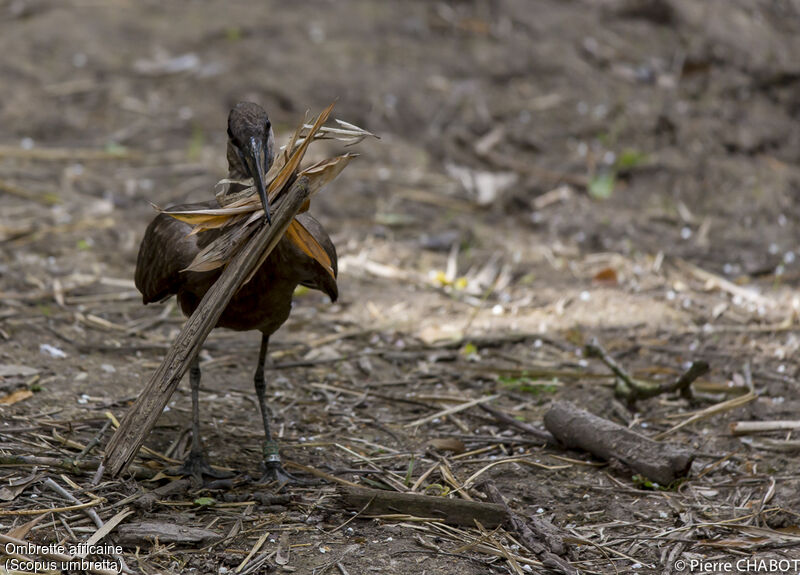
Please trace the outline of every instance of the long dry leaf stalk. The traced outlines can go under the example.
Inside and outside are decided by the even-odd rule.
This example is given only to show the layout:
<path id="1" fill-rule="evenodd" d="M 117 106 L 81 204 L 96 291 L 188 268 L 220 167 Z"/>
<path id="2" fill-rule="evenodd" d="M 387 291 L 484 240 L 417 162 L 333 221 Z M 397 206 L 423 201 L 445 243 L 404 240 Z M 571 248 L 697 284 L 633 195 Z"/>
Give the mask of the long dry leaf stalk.
<path id="1" fill-rule="evenodd" d="M 218 230 L 218 237 L 207 245 L 193 260 L 185 271 L 210 271 L 226 265 L 258 227 L 258 223 L 263 217 L 263 208 L 252 178 L 245 180 L 224 179 L 218 182 L 216 196 L 219 208 L 178 211 L 167 210 L 154 206 L 158 210 L 193 226 L 190 236 L 212 230 Z M 300 177 L 308 178 L 309 197 L 334 180 L 357 154 L 347 153 L 319 161 L 302 169 L 300 165 L 311 143 L 318 140 L 335 139 L 353 145 L 375 135 L 352 124 L 339 120 L 337 129 L 323 125 L 330 117 L 334 104 L 330 104 L 310 125 L 303 121 L 276 157 L 265 178 L 265 185 L 269 201 L 273 202 L 290 183 Z M 306 254 L 320 263 L 330 274 L 334 274 L 332 264 L 326 252 L 296 218 L 291 223 L 285 236 Z M 309 204 L 308 199 L 300 212 L 307 211 Z M 232 192 L 233 188 L 241 191 Z"/>

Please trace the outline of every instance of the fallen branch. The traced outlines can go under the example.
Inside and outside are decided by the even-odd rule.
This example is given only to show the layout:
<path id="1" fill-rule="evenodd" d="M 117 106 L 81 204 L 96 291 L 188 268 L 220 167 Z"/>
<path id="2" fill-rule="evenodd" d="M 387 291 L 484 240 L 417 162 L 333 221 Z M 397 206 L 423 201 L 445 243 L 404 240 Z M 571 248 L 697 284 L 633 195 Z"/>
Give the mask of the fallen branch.
<path id="1" fill-rule="evenodd" d="M 564 555 L 566 551 L 563 539 L 558 530 L 551 522 L 533 516 L 528 521 L 510 509 L 499 491 L 493 482 L 487 481 L 479 487 L 488 497 L 491 502 L 502 506 L 505 510 L 507 515 L 506 524 L 519 536 L 519 540 L 526 548 L 537 556 L 544 566 L 560 573 L 569 574 L 578 574 L 577 570 L 559 555 Z"/>
<path id="2" fill-rule="evenodd" d="M 156 541 L 160 544 L 168 544 L 189 545 L 195 547 L 206 545 L 221 538 L 219 534 L 211 530 L 179 525 L 164 521 L 145 521 L 121 525 L 117 530 L 119 544 L 126 547 L 141 547 L 143 543 Z"/>
<path id="3" fill-rule="evenodd" d="M 500 395 L 494 395 L 490 396 L 486 396 L 468 401 L 435 413 L 431 415 L 418 419 L 407 424 L 403 427 L 416 427 L 434 420 L 463 411 L 472 407 L 497 399 Z"/>
<path id="4" fill-rule="evenodd" d="M 43 466 L 61 469 L 73 474 L 80 474 L 83 472 L 95 471 L 102 466 L 102 462 L 98 459 L 76 461 L 75 459 L 40 456 L 0 455 L 0 465 L 20 466 L 24 465 L 31 466 Z M 131 471 L 136 479 L 144 480 L 152 478 L 157 472 L 142 466 L 132 466 Z"/>
<path id="5" fill-rule="evenodd" d="M 599 358 L 616 376 L 615 395 L 628 401 L 630 406 L 638 400 L 651 398 L 666 393 L 679 392 L 683 398 L 691 399 L 691 392 L 690 385 L 698 378 L 709 372 L 710 368 L 708 363 L 704 361 L 693 362 L 687 370 L 673 382 L 669 383 L 658 384 L 636 380 L 606 352 L 606 351 L 594 337 L 585 347 L 587 357 Z"/>
<path id="6" fill-rule="evenodd" d="M 306 178 L 299 178 L 279 202 L 272 225 L 263 225 L 230 262 L 187 321 L 159 367 L 153 374 L 106 447 L 105 466 L 111 476 L 116 476 L 128 466 L 136 455 L 145 438 L 156 422 L 194 357 L 198 354 L 203 342 L 244 280 L 252 274 L 279 242 L 307 198 L 309 193 Z"/>
<path id="7" fill-rule="evenodd" d="M 476 518 L 482 525 L 492 529 L 502 524 L 507 518 L 506 509 L 501 505 L 459 499 L 371 489 L 356 487 L 344 487 L 340 494 L 341 499 L 346 507 L 369 515 L 402 514 L 428 518 L 439 518 L 446 523 L 454 525 L 474 527 Z"/>
<path id="8" fill-rule="evenodd" d="M 605 460 L 617 459 L 638 473 L 663 486 L 667 486 L 688 473 L 695 454 L 685 448 L 669 444 L 659 443 L 619 425 L 580 409 L 567 402 L 556 402 L 544 416 L 545 426 L 561 443 L 570 448 L 581 448 Z"/>

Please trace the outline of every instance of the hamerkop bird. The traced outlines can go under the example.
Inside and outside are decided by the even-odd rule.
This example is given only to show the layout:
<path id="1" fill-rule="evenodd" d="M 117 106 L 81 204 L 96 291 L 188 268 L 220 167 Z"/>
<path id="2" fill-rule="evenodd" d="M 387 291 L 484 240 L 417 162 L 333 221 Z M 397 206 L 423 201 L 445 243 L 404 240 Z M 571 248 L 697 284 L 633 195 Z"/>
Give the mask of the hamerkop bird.
<path id="1" fill-rule="evenodd" d="M 289 318 L 294 289 L 299 285 L 322 291 L 335 301 L 338 295 L 336 280 L 319 263 L 307 255 L 284 237 L 250 280 L 233 297 L 219 319 L 217 326 L 241 331 L 258 329 L 263 334 L 254 380 L 265 433 L 263 452 L 266 469 L 264 480 L 285 482 L 293 478 L 282 469 L 276 442 L 272 438 L 265 395 L 264 363 L 267 356 L 269 337 Z M 204 272 L 184 271 L 199 251 L 218 237 L 219 231 L 211 230 L 190 236 L 191 226 L 164 214 L 158 214 L 149 225 L 140 246 L 135 275 L 135 284 L 143 296 L 143 303 L 160 302 L 175 294 L 185 315 L 191 315 L 207 291 L 221 274 L 221 269 Z M 258 105 L 251 103 L 238 103 L 231 111 L 228 118 L 227 155 L 230 179 L 253 179 L 263 204 L 267 221 L 269 221 L 269 208 L 264 181 L 274 157 L 272 128 L 266 112 Z M 198 478 L 202 475 L 219 476 L 205 461 L 200 440 L 198 395 L 200 380 L 199 361 L 196 357 L 190 367 L 190 378 L 192 401 L 192 438 L 191 451 L 180 471 Z M 335 275 L 338 267 L 335 247 L 321 224 L 307 212 L 296 216 L 329 255 Z M 217 207 L 217 201 L 177 206 L 176 210 Z"/>

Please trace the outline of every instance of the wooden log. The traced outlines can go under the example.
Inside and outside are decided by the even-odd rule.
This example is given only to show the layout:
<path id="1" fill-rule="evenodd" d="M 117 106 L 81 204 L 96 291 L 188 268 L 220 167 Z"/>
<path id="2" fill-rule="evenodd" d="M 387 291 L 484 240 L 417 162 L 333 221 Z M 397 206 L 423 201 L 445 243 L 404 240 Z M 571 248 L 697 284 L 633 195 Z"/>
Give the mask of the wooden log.
<path id="1" fill-rule="evenodd" d="M 491 503 L 485 503 L 460 499 L 422 495 L 413 493 L 404 493 L 347 486 L 342 488 L 340 497 L 346 507 L 371 515 L 402 514 L 425 518 L 436 518 L 453 525 L 474 527 L 476 519 L 489 530 L 502 524 L 507 518 L 504 506 Z"/>
<path id="2" fill-rule="evenodd" d="M 221 539 L 221 534 L 206 529 L 177 525 L 173 522 L 155 521 L 144 521 L 146 522 L 132 523 L 121 525 L 117 530 L 117 540 L 119 544 L 128 548 L 142 546 L 147 543 L 152 543 L 157 539 L 160 545 L 172 543 L 179 545 L 190 545 L 194 547 L 200 547 Z"/>
<path id="3" fill-rule="evenodd" d="M 659 443 L 619 425 L 580 409 L 567 402 L 556 402 L 544 416 L 545 427 L 566 447 L 583 449 L 605 460 L 615 459 L 623 463 L 636 472 L 663 486 L 667 486 L 689 472 L 694 455 L 691 451 L 683 447 L 665 443 Z"/>
<path id="4" fill-rule="evenodd" d="M 196 310 L 187 321 L 159 367 L 154 373 L 122 421 L 106 447 L 104 463 L 107 471 L 111 476 L 116 476 L 128 466 L 136 455 L 144 440 L 156 422 L 194 357 L 198 354 L 203 342 L 240 286 L 276 246 L 309 195 L 307 179 L 303 177 L 297 180 L 279 202 L 273 217 L 272 225 L 263 225 L 234 257 L 211 288 L 205 295 Z"/>

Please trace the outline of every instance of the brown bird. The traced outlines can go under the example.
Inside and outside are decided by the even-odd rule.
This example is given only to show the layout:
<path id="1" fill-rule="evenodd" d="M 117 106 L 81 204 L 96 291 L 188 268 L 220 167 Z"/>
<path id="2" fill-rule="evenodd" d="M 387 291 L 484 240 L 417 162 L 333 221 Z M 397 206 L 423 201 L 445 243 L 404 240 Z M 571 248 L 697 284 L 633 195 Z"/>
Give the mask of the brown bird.
<path id="1" fill-rule="evenodd" d="M 326 252 L 332 263 L 333 275 L 284 236 L 254 275 L 233 297 L 215 326 L 241 331 L 260 330 L 263 336 L 254 381 L 262 417 L 265 435 L 263 452 L 266 469 L 264 480 L 285 482 L 294 479 L 282 469 L 277 446 L 271 435 L 265 393 L 264 363 L 267 355 L 269 337 L 289 318 L 295 287 L 301 285 L 324 292 L 335 302 L 338 296 L 336 280 L 337 262 L 335 247 L 321 224 L 307 212 L 295 216 Z M 144 304 L 163 301 L 175 294 L 184 314 L 188 316 L 192 314 L 205 294 L 221 274 L 221 269 L 203 272 L 184 271 L 200 251 L 219 236 L 217 229 L 190 236 L 191 226 L 165 214 L 158 214 L 148 226 L 140 246 L 135 275 L 135 284 L 143 296 Z M 231 111 L 228 118 L 227 155 L 230 179 L 253 178 L 264 207 L 266 221 L 270 219 L 264 180 L 274 158 L 274 137 L 268 116 L 260 106 L 252 103 L 239 103 Z M 205 462 L 200 440 L 198 395 L 200 380 L 199 359 L 195 358 L 190 368 L 190 378 L 192 401 L 192 443 L 190 453 L 180 471 L 198 478 L 202 475 L 221 476 Z M 176 210 L 218 207 L 216 200 L 203 203 L 175 206 Z"/>

